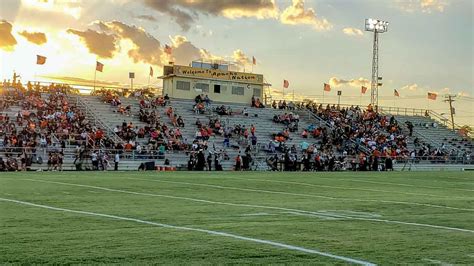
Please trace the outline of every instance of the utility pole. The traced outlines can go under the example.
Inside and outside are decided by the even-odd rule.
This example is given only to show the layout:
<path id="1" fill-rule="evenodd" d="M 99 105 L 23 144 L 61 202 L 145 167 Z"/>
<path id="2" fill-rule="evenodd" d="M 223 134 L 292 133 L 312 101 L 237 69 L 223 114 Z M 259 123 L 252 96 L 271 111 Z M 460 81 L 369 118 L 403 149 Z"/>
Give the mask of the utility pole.
<path id="1" fill-rule="evenodd" d="M 457 97 L 452 95 L 451 95 L 447 95 L 445 96 L 446 100 L 444 100 L 444 101 L 449 103 L 451 119 L 452 127 L 453 132 L 455 130 L 454 117 L 454 113 L 455 113 L 452 103 L 456 101 L 453 98 Z"/>

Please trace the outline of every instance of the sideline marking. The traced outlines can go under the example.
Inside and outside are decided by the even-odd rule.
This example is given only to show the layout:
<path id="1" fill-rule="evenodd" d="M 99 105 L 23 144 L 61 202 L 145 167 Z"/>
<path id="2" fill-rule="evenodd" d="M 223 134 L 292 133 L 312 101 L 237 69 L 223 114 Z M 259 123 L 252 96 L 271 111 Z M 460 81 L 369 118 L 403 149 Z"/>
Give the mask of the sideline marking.
<path id="1" fill-rule="evenodd" d="M 296 209 L 276 207 L 270 206 L 258 205 L 244 204 L 232 203 L 213 201 L 191 198 L 158 194 L 146 193 L 123 190 L 79 184 L 71 183 L 58 182 L 54 181 L 27 179 L 20 179 L 30 181 L 57 184 L 64 185 L 81 187 L 90 188 L 107 191 L 124 193 L 138 195 L 179 199 L 198 202 L 212 204 L 216 204 L 232 206 L 243 207 L 259 208 L 281 210 L 288 211 L 292 211 L 302 213 L 317 215 L 321 215 L 321 213 Z M 401 224 L 433 228 L 457 231 L 472 233 L 474 233 L 474 230 L 434 225 L 400 221 L 392 220 L 387 220 L 370 218 L 352 217 L 353 216 L 331 214 L 332 217 L 337 218 L 341 218 L 357 220 L 372 221 L 378 222 L 389 223 Z"/>
<path id="2" fill-rule="evenodd" d="M 128 221 L 145 224 L 172 229 L 198 232 L 227 237 L 242 240 L 263 244 L 265 244 L 290 250 L 298 251 L 311 254 L 315 254 L 360 265 L 366 265 L 371 266 L 376 264 L 365 261 L 354 259 L 347 257 L 332 254 L 315 250 L 272 241 L 248 237 L 233 234 L 229 233 L 204 229 L 195 228 L 180 226 L 158 223 L 150 221 L 142 220 L 136 218 L 124 217 L 100 213 L 76 210 L 61 208 L 45 205 L 5 198 L 0 198 L 0 201 L 15 203 L 35 207 L 58 211 L 94 216 L 103 217 L 112 219 Z"/>
<path id="3" fill-rule="evenodd" d="M 307 197 L 318 198 L 323 198 L 333 200 L 351 201 L 368 202 L 391 203 L 396 204 L 409 205 L 424 206 L 429 207 L 450 209 L 468 211 L 474 212 L 474 209 L 470 209 L 453 207 L 423 203 L 410 202 L 398 201 L 382 200 L 364 199 L 346 198 L 340 197 L 335 197 L 307 194 L 295 193 L 279 191 L 274 191 L 254 189 L 244 188 L 225 186 L 206 184 L 185 182 L 171 181 L 153 179 L 131 178 L 125 178 L 132 180 L 140 180 L 152 182 L 157 182 L 170 183 L 190 185 L 199 186 L 210 187 L 220 189 L 226 189 L 242 191 L 257 192 L 263 193 L 280 194 L 286 195 Z"/>
<path id="4" fill-rule="evenodd" d="M 308 183 L 301 182 L 287 181 L 276 180 L 260 179 L 245 178 L 233 177 L 226 177 L 224 178 L 233 179 L 244 180 L 249 181 L 253 181 L 270 182 L 288 184 L 293 184 L 312 187 L 317 187 L 328 188 L 348 190 L 355 190 L 375 192 L 392 193 L 402 194 L 409 195 L 426 196 L 442 198 L 448 198 L 471 199 L 468 197 L 454 197 L 439 195 L 419 193 L 405 192 L 395 191 L 383 190 L 373 189 L 355 188 L 335 186 L 324 185 Z"/>

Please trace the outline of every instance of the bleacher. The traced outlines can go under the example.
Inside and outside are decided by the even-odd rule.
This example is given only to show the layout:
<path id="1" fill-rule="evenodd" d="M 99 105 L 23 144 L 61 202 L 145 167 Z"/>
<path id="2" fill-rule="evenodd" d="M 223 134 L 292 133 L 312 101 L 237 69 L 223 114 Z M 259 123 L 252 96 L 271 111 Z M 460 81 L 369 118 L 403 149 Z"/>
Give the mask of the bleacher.
<path id="1" fill-rule="evenodd" d="M 284 125 L 272 122 L 273 115 L 278 115 L 285 112 L 285 110 L 265 109 L 261 109 L 251 108 L 247 106 L 249 113 L 248 117 L 239 114 L 246 105 L 232 104 L 224 104 L 233 110 L 237 114 L 230 116 L 220 116 L 214 112 L 206 112 L 206 114 L 196 114 L 193 110 L 193 101 L 188 100 L 172 99 L 171 106 L 175 109 L 175 113 L 182 116 L 185 123 L 185 127 L 180 129 L 184 138 L 191 142 L 194 140 L 196 129 L 195 121 L 199 118 L 203 124 L 208 124 L 209 118 L 219 117 L 224 125 L 229 125 L 231 126 L 239 124 L 248 128 L 253 124 L 257 127 L 256 136 L 260 147 L 267 144 L 272 138 L 272 133 L 276 133 L 284 129 Z M 97 119 L 99 119 L 111 129 L 125 122 L 131 122 L 136 126 L 142 127 L 147 124 L 140 121 L 138 115 L 140 108 L 138 99 L 132 98 L 120 98 L 124 106 L 131 105 L 131 115 L 124 115 L 117 112 L 117 108 L 103 102 L 99 96 L 81 96 L 80 99 L 90 111 L 94 113 Z M 236 157 L 240 149 L 243 153 L 245 147 L 239 144 L 235 138 L 231 140 L 231 145 L 241 147 L 238 149 L 224 148 L 223 144 L 224 138 L 220 136 L 212 136 L 209 140 L 209 147 L 215 147 L 216 150 L 225 149 L 231 160 L 223 161 L 222 163 L 224 170 L 230 170 L 233 168 L 235 155 Z M 299 145 L 304 141 L 311 143 L 316 143 L 317 139 L 303 139 L 300 135 L 302 129 L 307 127 L 310 123 L 307 119 L 300 119 L 298 132 L 291 133 L 290 138 L 286 143 L 290 148 L 293 144 L 299 150 Z M 169 159 L 172 165 L 180 167 L 186 167 L 189 157 L 185 151 L 172 151 L 166 153 L 165 158 Z M 172 127 L 170 119 L 165 114 L 165 107 L 158 107 L 157 110 L 160 114 L 163 122 Z M 261 150 L 253 153 L 254 156 L 264 156 L 265 152 Z M 136 139 L 139 143 L 143 144 L 147 142 L 148 138 Z M 159 165 L 164 164 L 164 159 L 159 159 L 155 161 Z M 212 106 L 218 106 L 224 103 L 213 103 Z"/>
<path id="2" fill-rule="evenodd" d="M 196 127 L 195 122 L 198 118 L 203 125 L 207 125 L 210 119 L 219 118 L 223 126 L 241 125 L 249 129 L 252 124 L 256 126 L 256 136 L 259 144 L 257 149 L 252 151 L 252 157 L 264 158 L 268 155 L 264 148 L 273 137 L 271 136 L 286 128 L 283 124 L 273 122 L 272 118 L 276 115 L 292 112 L 300 115 L 299 130 L 290 134 L 290 138 L 286 143 L 287 147 L 295 146 L 301 157 L 300 144 L 304 141 L 310 144 L 315 144 L 318 149 L 321 141 L 310 136 L 306 139 L 301 137 L 301 132 L 311 124 L 328 128 L 328 130 L 336 130 L 323 120 L 303 109 L 291 111 L 268 108 L 261 109 L 251 108 L 247 105 L 213 102 L 203 115 L 193 111 L 194 100 L 171 99 L 170 104 L 174 108 L 175 113 L 183 117 L 185 126 L 180 129 L 183 137 L 190 143 L 195 139 Z M 474 146 L 472 139 L 461 136 L 456 132 L 432 118 L 423 116 L 395 115 L 396 120 L 402 126 L 404 135 L 408 136 L 408 129 L 405 122 L 409 121 L 414 125 L 413 136 L 408 138 L 408 149 L 412 150 L 416 148 L 413 142 L 416 138 L 423 143 L 436 148 L 444 147 L 447 151 L 455 150 L 461 154 L 473 154 Z M 108 103 L 104 103 L 100 96 L 81 96 L 69 95 L 69 101 L 76 104 L 85 113 L 87 118 L 95 127 L 103 129 L 108 137 L 117 142 L 125 141 L 112 131 L 116 126 L 120 126 L 124 122 L 132 122 L 134 126 L 143 127 L 147 125 L 139 119 L 140 104 L 138 98 L 120 98 L 123 106 L 132 106 L 129 115 L 120 114 L 117 109 Z M 119 165 L 119 170 L 136 170 L 141 163 L 149 161 L 155 161 L 157 165 L 164 165 L 165 158 L 169 160 L 172 166 L 185 169 L 189 158 L 189 153 L 185 151 L 167 151 L 164 158 L 149 157 L 148 155 L 137 155 L 133 152 L 124 152 Z M 246 149 L 246 144 L 239 143 L 236 138 L 231 138 L 231 145 L 235 148 L 224 148 L 224 136 L 212 136 L 208 141 L 209 150 L 225 150 L 230 159 L 221 162 L 224 170 L 233 170 L 235 156 Z M 36 154 L 42 157 L 43 164 L 33 164 L 31 170 L 41 169 L 45 170 L 48 151 L 60 148 L 60 142 L 57 138 L 53 138 L 53 144 L 46 148 L 38 148 Z M 75 170 L 74 160 L 75 156 L 74 150 L 76 143 L 65 143 L 63 170 Z M 10 115 L 10 119 L 14 121 L 18 112 L 23 110 L 20 106 L 13 105 L 1 113 Z M 233 115 L 219 115 L 212 109 L 223 104 L 233 110 Z M 165 114 L 166 107 L 160 107 L 156 109 L 160 114 L 162 122 L 173 128 L 171 121 Z M 148 142 L 148 137 L 135 140 L 143 145 Z M 248 116 L 242 114 L 243 108 L 247 108 Z M 82 168 L 86 169 L 91 168 L 87 162 Z M 0 150 L 0 156 L 5 157 L 5 151 Z M 113 158 L 109 155 L 111 164 L 113 164 Z M 17 130 L 22 130 L 20 126 L 16 125 Z M 265 164 L 260 169 L 267 169 Z M 46 94 L 41 95 L 45 98 L 49 96 Z"/>
<path id="3" fill-rule="evenodd" d="M 466 137 L 462 137 L 456 132 L 432 118 L 424 116 L 395 115 L 395 117 L 399 123 L 406 127 L 406 122 L 408 121 L 412 123 L 414 127 L 413 131 L 414 133 L 411 138 L 411 146 L 408 148 L 414 148 L 413 142 L 414 138 L 418 138 L 434 147 L 440 147 L 444 144 L 448 150 L 456 150 L 460 152 L 474 152 L 474 146 L 473 141 Z"/>

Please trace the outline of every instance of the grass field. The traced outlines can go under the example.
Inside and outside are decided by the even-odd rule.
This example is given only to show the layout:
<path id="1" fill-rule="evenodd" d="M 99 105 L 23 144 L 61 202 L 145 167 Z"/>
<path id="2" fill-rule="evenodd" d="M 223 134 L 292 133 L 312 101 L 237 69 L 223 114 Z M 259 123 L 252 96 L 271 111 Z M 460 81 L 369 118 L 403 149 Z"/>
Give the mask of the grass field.
<path id="1" fill-rule="evenodd" d="M 241 263 L 250 264 L 344 264 L 348 263 L 369 264 L 474 264 L 474 174 L 469 172 L 403 173 L 281 173 L 257 172 L 240 173 L 230 172 L 217 173 L 195 172 L 154 173 L 134 172 L 43 172 L 39 173 L 0 173 L 0 264 L 9 263 L 35 264 L 40 263 L 106 263 L 221 264 Z"/>

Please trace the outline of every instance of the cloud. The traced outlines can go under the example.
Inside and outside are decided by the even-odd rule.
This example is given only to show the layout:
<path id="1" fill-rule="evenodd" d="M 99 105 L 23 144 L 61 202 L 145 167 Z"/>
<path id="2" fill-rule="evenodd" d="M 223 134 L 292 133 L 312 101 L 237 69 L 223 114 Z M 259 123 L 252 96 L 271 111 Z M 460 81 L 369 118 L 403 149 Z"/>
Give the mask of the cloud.
<path id="1" fill-rule="evenodd" d="M 146 21 L 156 22 L 157 20 L 154 16 L 150 15 L 138 15 L 134 17 L 141 20 L 148 20 Z"/>
<path id="2" fill-rule="evenodd" d="M 352 87 L 356 87 L 359 88 L 362 86 L 366 86 L 366 87 L 370 86 L 370 81 L 367 79 L 361 77 L 357 79 L 352 79 L 348 80 L 340 79 L 336 77 L 332 77 L 331 79 L 330 77 L 329 84 L 333 87 L 339 87 L 343 85 L 348 85 Z"/>
<path id="3" fill-rule="evenodd" d="M 83 0 L 65 1 L 43 0 L 22 0 L 22 7 L 38 10 L 36 11 L 47 11 L 59 13 L 64 14 L 71 16 L 76 19 L 78 19 L 81 17 L 83 9 L 82 8 L 83 4 Z"/>
<path id="4" fill-rule="evenodd" d="M 251 63 L 251 59 L 240 49 L 238 49 L 233 52 L 233 57 L 232 55 L 233 60 L 237 63 L 237 65 L 241 67 L 245 67 L 247 65 Z"/>
<path id="5" fill-rule="evenodd" d="M 162 50 L 160 41 L 148 33 L 143 29 L 135 26 L 131 26 L 118 21 L 113 21 L 109 22 L 96 22 L 100 29 L 111 32 L 118 36 L 122 39 L 127 39 L 134 43 L 134 48 L 128 51 L 128 56 L 136 63 L 141 62 L 150 64 L 155 65 L 162 65 L 163 50 Z"/>
<path id="6" fill-rule="evenodd" d="M 2 49 L 6 51 L 13 51 L 17 43 L 16 39 L 15 38 L 12 34 L 12 26 L 13 25 L 8 22 L 3 20 L 4 21 L 0 21 L 0 49 Z"/>
<path id="7" fill-rule="evenodd" d="M 144 0 L 146 5 L 157 11 L 170 15 L 181 28 L 186 31 L 190 29 L 191 25 L 199 17 L 199 13 L 206 15 L 221 16 L 229 18 L 254 17 L 259 19 L 270 18 L 275 18 L 278 14 L 278 8 L 273 0 L 222 0 L 218 1 L 200 0 Z"/>
<path id="8" fill-rule="evenodd" d="M 406 12 L 410 12 L 410 13 L 418 11 L 420 11 L 424 13 L 430 13 L 434 11 L 440 12 L 444 12 L 445 7 L 449 5 L 449 1 L 447 0 L 397 0 L 396 3 L 398 8 Z"/>
<path id="9" fill-rule="evenodd" d="M 171 42 L 172 42 L 173 52 L 172 54 L 173 60 L 176 64 L 187 65 L 193 61 L 193 60 L 197 60 L 202 59 L 206 61 L 216 61 L 223 60 L 223 57 L 215 55 L 205 49 L 199 48 L 192 44 L 185 36 L 177 35 L 173 37 L 170 36 Z"/>
<path id="10" fill-rule="evenodd" d="M 399 90 L 404 91 L 408 91 L 406 90 L 414 92 L 420 90 L 421 88 L 416 84 L 412 84 L 410 85 L 406 85 L 400 88 Z"/>
<path id="11" fill-rule="evenodd" d="M 112 58 L 115 52 L 118 49 L 116 45 L 118 39 L 114 35 L 110 35 L 106 33 L 102 33 L 89 29 L 85 31 L 81 31 L 73 29 L 68 29 L 67 32 L 75 35 L 79 36 L 86 45 L 90 52 L 102 58 Z"/>
<path id="12" fill-rule="evenodd" d="M 302 24 L 307 25 L 311 25 L 315 30 L 322 31 L 326 31 L 331 29 L 332 25 L 329 21 L 324 18 L 319 18 L 313 8 L 308 8 L 306 11 L 304 5 L 304 0 L 293 0 L 292 5 L 285 9 L 281 15 L 280 18 L 281 23 L 291 25 L 298 25 Z"/>
<path id="13" fill-rule="evenodd" d="M 350 36 L 362 36 L 363 34 L 363 33 L 360 29 L 348 27 L 343 29 L 343 33 Z"/>
<path id="14" fill-rule="evenodd" d="M 47 41 L 47 39 L 45 33 L 39 32 L 32 32 L 22 31 L 24 32 L 19 32 L 20 35 L 26 38 L 29 42 L 39 45 L 45 44 Z"/>

